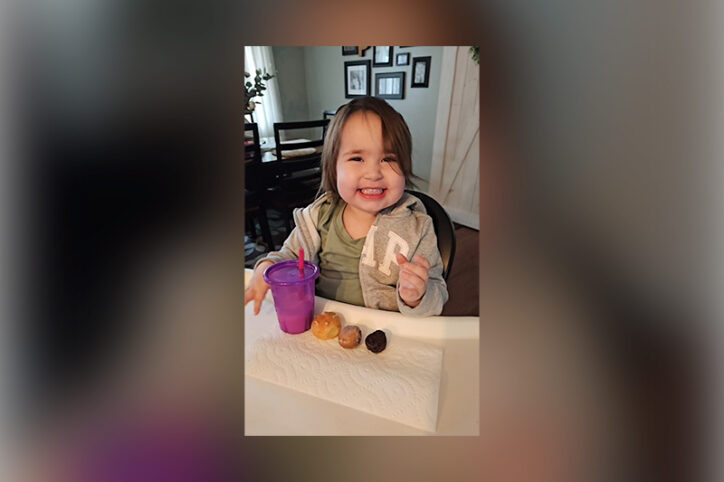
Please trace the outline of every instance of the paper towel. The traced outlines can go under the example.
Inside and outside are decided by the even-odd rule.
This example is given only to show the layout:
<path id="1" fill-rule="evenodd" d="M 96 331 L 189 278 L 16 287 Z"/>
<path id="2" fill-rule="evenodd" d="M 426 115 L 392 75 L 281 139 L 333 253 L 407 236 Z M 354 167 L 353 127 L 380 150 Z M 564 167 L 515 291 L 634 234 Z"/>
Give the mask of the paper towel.
<path id="1" fill-rule="evenodd" d="M 353 349 L 343 349 L 336 340 L 319 340 L 308 331 L 297 335 L 279 333 L 258 339 L 246 348 L 245 369 L 248 376 L 257 378 L 420 429 L 432 432 L 436 429 L 442 361 L 442 348 L 388 334 L 388 344 L 386 350 L 378 354 L 371 353 L 364 345 L 364 331 L 361 345 Z"/>

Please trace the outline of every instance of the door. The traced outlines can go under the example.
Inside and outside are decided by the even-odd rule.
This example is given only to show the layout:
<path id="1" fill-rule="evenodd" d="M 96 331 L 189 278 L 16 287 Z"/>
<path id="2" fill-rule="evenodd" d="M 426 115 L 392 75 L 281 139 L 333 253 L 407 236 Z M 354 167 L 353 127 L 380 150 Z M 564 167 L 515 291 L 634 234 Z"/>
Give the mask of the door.
<path id="1" fill-rule="evenodd" d="M 430 194 L 442 204 L 455 222 L 479 230 L 479 176 L 480 172 L 479 155 L 479 66 L 472 59 L 468 47 L 444 47 L 441 68 L 441 75 L 429 189 Z"/>

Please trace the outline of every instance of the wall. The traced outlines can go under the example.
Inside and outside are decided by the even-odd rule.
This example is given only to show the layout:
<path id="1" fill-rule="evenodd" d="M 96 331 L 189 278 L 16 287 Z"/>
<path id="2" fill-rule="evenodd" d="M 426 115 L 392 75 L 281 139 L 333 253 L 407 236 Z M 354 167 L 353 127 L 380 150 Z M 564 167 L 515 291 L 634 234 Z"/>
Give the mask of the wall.
<path id="1" fill-rule="evenodd" d="M 305 51 L 303 47 L 272 47 L 275 64 L 278 74 L 277 80 L 279 85 L 282 108 L 283 122 L 310 120 L 309 113 L 305 68 Z"/>
<path id="2" fill-rule="evenodd" d="M 308 119 L 321 118 L 323 111 L 336 109 L 350 100 L 344 98 L 344 62 L 354 60 L 373 60 L 373 47 L 366 50 L 363 57 L 356 56 L 342 56 L 341 47 L 274 47 L 276 67 L 280 73 L 280 88 L 285 91 L 282 96 L 282 100 L 285 120 L 299 120 L 287 117 L 287 112 L 301 115 L 305 111 L 298 105 L 302 101 L 293 97 L 301 96 L 302 88 L 306 89 L 306 103 Z M 411 47 L 405 48 L 393 47 L 393 58 L 399 53 L 410 52 L 410 66 L 372 67 L 372 84 L 375 73 L 405 71 L 405 100 L 388 100 L 391 106 L 403 115 L 407 122 L 413 138 L 413 172 L 424 180 L 417 183 L 420 190 L 426 191 L 429 182 L 440 77 L 440 69 L 442 54 L 442 47 Z M 428 88 L 410 88 L 412 64 L 412 57 L 431 56 L 431 68 Z M 305 75 L 302 79 L 300 75 L 300 62 L 303 62 Z M 289 75 L 290 79 L 282 79 L 282 72 Z"/>

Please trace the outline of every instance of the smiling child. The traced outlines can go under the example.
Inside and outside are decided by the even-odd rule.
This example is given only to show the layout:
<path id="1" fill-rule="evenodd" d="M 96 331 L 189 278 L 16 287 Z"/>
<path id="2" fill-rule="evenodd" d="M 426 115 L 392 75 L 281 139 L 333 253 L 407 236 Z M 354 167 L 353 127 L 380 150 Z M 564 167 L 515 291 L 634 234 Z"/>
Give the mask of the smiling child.
<path id="1" fill-rule="evenodd" d="M 448 297 L 446 285 L 442 275 L 443 267 L 431 218 L 426 213 L 421 201 L 404 191 L 410 182 L 412 145 L 409 129 L 402 116 L 383 100 L 372 97 L 361 97 L 340 108 L 330 124 L 322 152 L 322 183 L 319 196 L 311 205 L 293 212 L 296 226 L 279 251 L 269 253 L 257 263 L 245 293 L 245 304 L 253 300 L 256 314 L 269 287 L 263 279 L 263 271 L 276 262 L 297 258 L 299 249 L 303 248 L 311 261 L 319 265 L 320 273 L 316 288 L 317 295 L 343 302 L 417 316 L 439 315 Z"/>

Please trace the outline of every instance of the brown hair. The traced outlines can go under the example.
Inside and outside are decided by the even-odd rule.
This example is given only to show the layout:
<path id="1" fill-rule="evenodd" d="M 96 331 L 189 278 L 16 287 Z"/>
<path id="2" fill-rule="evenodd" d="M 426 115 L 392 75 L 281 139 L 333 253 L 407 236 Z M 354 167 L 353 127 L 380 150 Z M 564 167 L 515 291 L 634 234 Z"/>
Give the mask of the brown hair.
<path id="1" fill-rule="evenodd" d="M 324 142 L 321 160 L 322 170 L 322 180 L 319 193 L 330 192 L 338 195 L 336 166 L 343 128 L 350 116 L 357 112 L 370 112 L 379 116 L 382 123 L 382 134 L 385 145 L 385 149 L 396 154 L 399 165 L 405 178 L 406 185 L 413 186 L 412 161 L 411 155 L 412 147 L 411 135 L 408 127 L 403 117 L 384 100 L 374 97 L 363 97 L 355 99 L 339 108 L 329 125 Z"/>

